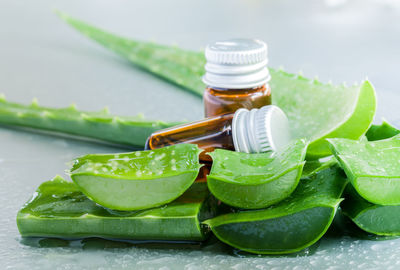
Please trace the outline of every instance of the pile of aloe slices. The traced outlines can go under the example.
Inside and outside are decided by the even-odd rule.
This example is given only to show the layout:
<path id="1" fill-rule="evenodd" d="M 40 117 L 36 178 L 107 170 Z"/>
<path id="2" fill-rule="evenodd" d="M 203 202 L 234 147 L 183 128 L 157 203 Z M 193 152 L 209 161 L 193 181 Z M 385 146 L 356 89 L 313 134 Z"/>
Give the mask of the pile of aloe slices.
<path id="1" fill-rule="evenodd" d="M 317 242 L 327 231 L 339 209 L 360 229 L 376 235 L 400 235 L 400 131 L 386 122 L 371 126 L 376 107 L 375 90 L 368 81 L 352 86 L 326 84 L 271 68 L 273 96 L 273 102 L 284 110 L 289 118 L 293 140 L 283 151 L 275 153 L 248 154 L 219 149 L 209 154 L 214 162 L 206 181 L 195 181 L 202 166 L 198 160 L 200 151 L 196 145 L 180 144 L 154 150 L 112 154 L 95 154 L 78 157 L 70 169 L 71 183 L 58 176 L 40 185 L 35 194 L 17 214 L 17 224 L 22 236 L 72 238 L 99 237 L 111 239 L 163 241 L 204 241 L 211 232 L 224 243 L 244 251 L 260 254 L 283 254 L 297 252 Z M 141 117 L 125 117 L 113 116 L 106 110 L 99 112 L 81 112 L 74 106 L 65 109 L 43 108 L 35 102 L 27 106 L 9 102 L 3 96 L 0 100 L 0 123 L 54 131 L 89 137 L 133 147 L 143 147 L 146 139 L 153 131 L 177 124 L 146 120 Z M 63 19 L 82 33 L 119 54 L 135 64 L 201 97 L 204 87 L 201 81 L 205 60 L 202 53 L 183 50 L 178 48 L 126 39 L 104 31 L 60 13 Z M 325 163 L 319 159 L 329 157 Z"/>

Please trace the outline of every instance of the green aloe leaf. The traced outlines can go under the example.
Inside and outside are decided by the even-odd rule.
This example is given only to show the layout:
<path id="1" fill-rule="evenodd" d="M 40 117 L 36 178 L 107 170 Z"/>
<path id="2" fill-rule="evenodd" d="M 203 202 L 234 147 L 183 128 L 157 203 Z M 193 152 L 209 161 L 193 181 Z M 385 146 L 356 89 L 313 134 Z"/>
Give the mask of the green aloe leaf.
<path id="1" fill-rule="evenodd" d="M 345 199 L 341 206 L 343 213 L 351 219 L 358 227 L 367 232 L 379 235 L 390 235 L 388 236 L 400 235 L 400 205 L 380 205 L 371 203 L 361 197 L 357 192 L 352 185 L 347 185 L 345 192 Z"/>
<path id="2" fill-rule="evenodd" d="M 97 112 L 88 112 L 78 111 L 76 107 L 72 105 L 70 107 L 58 109 L 39 106 L 36 100 L 27 106 L 6 101 L 4 97 L 0 97 L 0 123 L 10 125 L 21 126 L 59 132 L 88 137 L 125 145 L 132 147 L 143 147 L 149 135 L 157 130 L 176 125 L 175 123 L 168 124 L 161 121 L 153 121 L 145 120 L 142 116 L 130 117 L 122 117 L 110 115 L 107 109 Z"/>
<path id="3" fill-rule="evenodd" d="M 288 115 L 294 138 L 305 138 L 311 142 L 307 154 L 308 158 L 317 158 L 330 155 L 329 148 L 325 138 L 344 137 L 342 138 L 358 139 L 367 131 L 373 119 L 376 107 L 375 90 L 367 80 L 359 86 L 335 86 L 331 84 L 325 84 L 296 75 L 287 73 L 279 70 L 270 69 L 272 79 L 270 83 L 273 93 L 273 103 L 282 108 Z M 176 84 L 201 97 L 205 87 L 201 80 L 204 70 L 205 59 L 203 53 L 184 50 L 176 47 L 132 40 L 115 35 L 68 16 L 59 12 L 60 17 L 83 34 L 122 56 L 131 62 L 167 80 Z"/>
<path id="4" fill-rule="evenodd" d="M 209 225 L 214 234 L 222 241 L 236 248 L 253 253 L 262 254 L 285 254 L 299 251 L 311 245 L 321 238 L 329 227 L 341 200 L 340 198 L 347 181 L 341 169 L 337 166 L 331 166 L 301 180 L 297 188 L 290 197 L 279 203 L 266 209 L 256 210 L 240 210 L 236 212 L 223 215 L 205 221 L 204 223 Z"/>
<path id="5" fill-rule="evenodd" d="M 193 241 L 202 241 L 207 237 L 208 229 L 204 226 L 200 226 L 201 221 L 214 215 L 216 210 L 215 201 L 210 197 L 205 183 L 195 183 L 179 198 L 166 206 L 145 210 L 128 212 L 114 211 L 100 206 L 89 199 L 77 188 L 75 184 L 67 181 L 58 176 L 52 180 L 42 183 L 39 187 L 31 200 L 27 202 L 17 215 L 17 225 L 22 237 L 47 237 L 70 238 L 98 237 L 112 239 L 155 240 L 165 240 L 176 241 L 180 240 Z"/>
<path id="6" fill-rule="evenodd" d="M 71 171 L 71 177 L 81 191 L 91 199 L 101 205 L 111 209 L 120 210 L 139 210 L 159 206 L 170 202 L 178 197 L 191 186 L 198 174 L 200 169 L 199 158 L 200 150 L 196 145 L 186 144 L 179 144 L 154 150 L 117 154 L 91 154 L 76 159 Z"/>
<path id="7" fill-rule="evenodd" d="M 396 136 L 385 140 L 375 141 L 357 141 L 345 139 L 329 139 L 332 151 L 341 166 L 345 171 L 350 181 L 359 194 L 365 199 L 373 203 L 383 205 L 400 205 L 400 134 Z"/>
<path id="8" fill-rule="evenodd" d="M 367 139 L 370 141 L 382 140 L 385 139 L 390 138 L 398 134 L 400 134 L 400 130 L 395 127 L 389 123 L 385 120 L 383 120 L 381 125 L 372 125 L 366 134 Z"/>
<path id="9" fill-rule="evenodd" d="M 241 208 L 250 209 L 264 208 L 282 200 L 288 197 L 295 189 L 299 181 L 302 172 L 307 145 L 304 140 L 297 140 L 280 153 L 268 153 L 250 154 L 219 149 L 211 153 L 213 164 L 211 171 L 207 179 L 208 187 L 213 195 L 223 202 L 229 205 Z"/>

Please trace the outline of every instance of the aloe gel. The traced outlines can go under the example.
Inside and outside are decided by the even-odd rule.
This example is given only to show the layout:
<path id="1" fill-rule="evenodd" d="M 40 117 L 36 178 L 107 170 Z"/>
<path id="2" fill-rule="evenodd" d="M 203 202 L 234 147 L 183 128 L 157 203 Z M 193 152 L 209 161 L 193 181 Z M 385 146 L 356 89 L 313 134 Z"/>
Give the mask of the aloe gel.
<path id="1" fill-rule="evenodd" d="M 345 191 L 345 199 L 341 206 L 342 212 L 347 216 L 361 229 L 372 234 L 392 236 L 400 235 L 400 205 L 379 205 L 371 203 L 361 197 L 354 188 L 352 185 L 348 185 Z"/>
<path id="2" fill-rule="evenodd" d="M 345 175 L 338 166 L 331 166 L 306 177 L 301 179 L 299 185 L 290 197 L 281 202 L 266 209 L 254 210 L 236 210 L 232 213 L 221 215 L 206 221 L 204 223 L 210 226 L 212 231 L 219 239 L 227 244 L 239 249 L 249 252 L 259 254 L 285 254 L 299 251 L 311 245 L 320 239 L 328 229 L 332 221 L 339 204 L 343 200 L 340 198 L 347 181 Z"/>
<path id="3" fill-rule="evenodd" d="M 345 171 L 351 183 L 357 191 L 359 195 L 371 203 L 383 205 L 400 205 L 400 134 L 388 139 L 376 141 L 357 141 L 345 139 L 329 139 L 332 151 L 341 166 Z"/>
<path id="4" fill-rule="evenodd" d="M 128 211 L 145 209 L 162 205 L 172 201 L 181 195 L 190 187 L 198 175 L 200 167 L 199 160 L 200 149 L 195 145 L 189 144 L 179 144 L 168 147 L 147 151 L 138 151 L 129 153 L 115 154 L 92 154 L 77 158 L 70 172 L 72 179 L 83 193 L 98 204 L 111 209 Z"/>
<path id="5" fill-rule="evenodd" d="M 281 153 L 274 152 L 254 154 L 250 154 L 219 149 L 209 154 L 213 160 L 213 165 L 210 173 L 207 179 L 208 187 L 213 195 L 226 204 L 236 207 L 248 209 L 264 208 L 282 200 L 289 196 L 297 186 L 302 172 L 307 145 L 304 140 L 297 140 L 289 145 Z"/>
<path id="6" fill-rule="evenodd" d="M 114 211 L 103 207 L 90 200 L 78 189 L 74 183 L 66 181 L 57 175 L 53 180 L 42 183 L 39 187 L 31 200 L 27 202 L 17 215 L 17 225 L 22 237 L 51 237 L 77 239 L 75 238 L 97 237 L 109 239 L 163 241 L 203 241 L 209 233 L 207 227 L 200 226 L 200 222 L 215 215 L 216 207 L 216 201 L 210 196 L 205 183 L 195 183 L 179 198 L 165 206 L 139 211 Z"/>

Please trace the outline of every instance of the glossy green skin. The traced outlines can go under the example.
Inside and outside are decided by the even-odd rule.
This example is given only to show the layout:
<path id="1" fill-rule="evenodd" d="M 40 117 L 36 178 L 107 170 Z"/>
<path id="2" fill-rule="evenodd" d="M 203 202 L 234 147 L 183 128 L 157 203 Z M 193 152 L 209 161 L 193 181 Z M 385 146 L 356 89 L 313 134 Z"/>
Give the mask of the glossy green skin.
<path id="1" fill-rule="evenodd" d="M 247 209 L 265 208 L 288 197 L 295 189 L 299 181 L 304 163 L 307 144 L 304 140 L 297 140 L 280 153 L 270 153 L 250 154 L 219 149 L 211 153 L 213 164 L 211 171 L 207 179 L 208 187 L 213 195 L 226 204 L 236 207 Z"/>
<path id="2" fill-rule="evenodd" d="M 36 101 L 27 106 L 6 101 L 4 97 L 0 97 L 0 123 L 4 124 L 35 128 L 44 130 L 60 132 L 93 138 L 137 148 L 143 148 L 148 137 L 152 133 L 157 130 L 176 125 L 176 123 L 167 124 L 161 121 L 151 121 L 145 120 L 142 116 L 130 117 L 122 117 L 110 115 L 107 109 L 99 112 L 88 112 L 78 111 L 75 106 L 60 109 L 48 108 L 39 106 Z"/>
<path id="3" fill-rule="evenodd" d="M 302 178 L 297 188 L 289 198 L 275 205 L 265 209 L 257 210 L 240 210 L 236 212 L 218 216 L 204 222 L 210 226 L 214 234 L 222 241 L 236 248 L 253 253 L 260 254 L 285 254 L 299 251 L 311 245 L 320 239 L 330 225 L 341 200 L 340 198 L 347 181 L 341 169 L 336 166 L 332 166 L 317 172 L 311 176 L 306 178 Z"/>
<path id="4" fill-rule="evenodd" d="M 383 120 L 381 125 L 372 125 L 366 134 L 367 139 L 370 141 L 382 140 L 385 139 L 390 138 L 396 135 L 400 134 L 400 130 L 396 128 L 389 123 L 387 121 Z"/>
<path id="5" fill-rule="evenodd" d="M 195 145 L 189 144 L 179 144 L 154 150 L 117 154 L 93 154 L 84 156 L 76 159 L 71 171 L 71 177 L 81 191 L 91 199 L 101 205 L 111 209 L 128 211 L 145 209 L 162 205 L 172 201 L 181 195 L 192 185 L 198 174 L 201 166 L 198 161 L 200 152 L 199 148 Z"/>
<path id="6" fill-rule="evenodd" d="M 66 181 L 59 176 L 50 181 L 42 183 L 32 199 L 17 213 L 17 224 L 21 235 L 25 237 L 40 237 L 75 238 L 98 237 L 112 239 L 150 240 L 189 241 L 201 241 L 206 238 L 208 231 L 207 226 L 200 226 L 200 221 L 215 216 L 216 206 L 216 201 L 210 197 L 205 183 L 196 183 L 179 198 L 166 206 L 133 212 L 121 212 L 104 208 L 90 200 L 78 189 L 74 183 Z"/>
<path id="7" fill-rule="evenodd" d="M 310 143 L 306 158 L 318 159 L 317 158 L 330 155 L 329 147 L 325 139 L 339 137 L 354 139 L 360 138 L 369 128 L 373 119 L 376 108 L 375 92 L 373 86 L 367 81 L 361 84 L 352 86 L 325 84 L 300 76 L 269 68 L 272 78 L 270 82 L 273 93 L 273 103 L 282 108 L 288 116 L 294 138 L 306 138 Z M 117 36 L 70 17 L 65 14 L 59 12 L 60 17 L 83 34 L 94 40 L 137 65 L 201 97 L 203 95 L 205 86 L 201 80 L 204 70 L 205 60 L 204 53 L 184 50 L 176 47 L 132 40 Z"/>
<path id="8" fill-rule="evenodd" d="M 360 228 L 365 231 L 378 235 L 384 235 L 393 236 L 400 235 L 400 205 L 386 205 L 388 206 L 373 204 L 362 198 L 357 192 L 352 185 L 347 185 L 345 192 L 345 199 L 341 206 L 343 213 L 347 216 Z"/>
<path id="9" fill-rule="evenodd" d="M 333 153 L 346 173 L 350 181 L 360 195 L 365 199 L 375 204 L 386 205 L 400 205 L 400 135 L 385 140 L 375 141 L 357 141 L 345 139 L 329 139 Z"/>

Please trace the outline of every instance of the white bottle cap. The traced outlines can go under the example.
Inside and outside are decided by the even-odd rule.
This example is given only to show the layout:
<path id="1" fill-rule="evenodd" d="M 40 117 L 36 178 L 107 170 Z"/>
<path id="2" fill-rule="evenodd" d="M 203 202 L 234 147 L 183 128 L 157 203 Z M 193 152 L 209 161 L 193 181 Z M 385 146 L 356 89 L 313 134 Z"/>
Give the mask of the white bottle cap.
<path id="1" fill-rule="evenodd" d="M 291 140 L 290 135 L 289 122 L 287 116 L 279 107 L 273 105 L 270 105 L 257 109 L 248 110 L 243 108 L 237 110 L 234 115 L 232 123 L 232 134 L 234 146 L 237 152 L 256 153 L 272 151 L 276 152 L 281 150 L 287 146 Z"/>
<path id="2" fill-rule="evenodd" d="M 207 85 L 214 88 L 231 89 L 245 89 L 258 87 L 267 83 L 270 79 L 270 75 L 267 66 L 268 61 L 267 54 L 267 44 L 259 40 L 253 39 L 229 39 L 231 40 L 218 41 L 207 46 L 205 50 L 205 54 L 207 61 L 205 67 L 206 73 L 203 77 L 203 82 Z"/>

